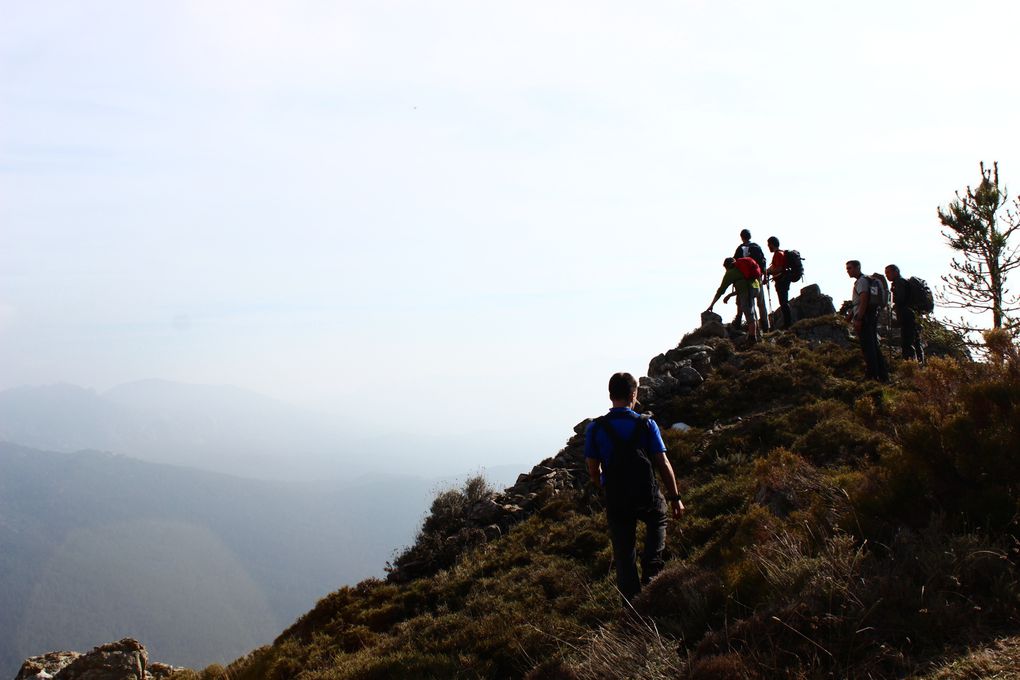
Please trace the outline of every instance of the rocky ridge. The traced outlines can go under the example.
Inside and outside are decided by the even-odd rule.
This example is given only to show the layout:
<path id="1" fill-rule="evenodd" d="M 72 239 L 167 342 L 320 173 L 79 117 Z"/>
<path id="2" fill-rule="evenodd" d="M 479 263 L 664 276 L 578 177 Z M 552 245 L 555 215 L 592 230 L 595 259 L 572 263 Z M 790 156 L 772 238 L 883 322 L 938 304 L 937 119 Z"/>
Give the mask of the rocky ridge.
<path id="1" fill-rule="evenodd" d="M 591 419 L 586 419 L 573 427 L 574 435 L 559 453 L 542 461 L 528 472 L 520 475 L 514 485 L 500 492 L 490 493 L 472 501 L 461 516 L 433 532 L 432 541 L 418 541 L 430 547 L 423 551 L 420 544 L 411 548 L 388 568 L 388 582 L 399 583 L 430 575 L 447 566 L 466 548 L 498 538 L 537 512 L 553 498 L 568 490 L 583 490 L 589 482 L 583 451 L 583 435 Z M 697 389 L 717 366 L 730 361 L 740 361 L 733 356 L 733 344 L 747 341 L 744 329 L 723 323 L 721 315 L 705 311 L 698 329 L 683 336 L 678 346 L 651 359 L 646 375 L 639 380 L 639 409 L 654 414 L 657 405 L 675 397 L 686 395 Z M 803 288 L 798 296 L 790 300 L 794 322 L 790 331 L 813 344 L 829 342 L 850 346 L 851 338 L 848 326 L 836 317 L 832 297 L 822 294 L 815 284 Z M 686 428 L 684 423 L 659 423 L 663 427 Z M 783 322 L 778 309 L 772 315 L 773 323 Z"/>
<path id="2" fill-rule="evenodd" d="M 434 537 L 452 559 L 468 547 L 497 539 L 546 506 L 551 499 L 565 492 L 586 489 L 588 479 L 583 453 L 583 434 L 591 419 L 586 419 L 573 427 L 574 433 L 563 450 L 520 475 L 514 485 L 499 492 L 489 492 L 471 502 L 455 523 L 442 527 Z M 712 372 L 725 363 L 740 360 L 734 354 L 734 344 L 746 341 L 746 335 L 741 328 L 723 323 L 721 315 L 706 312 L 702 314 L 700 327 L 683 337 L 678 346 L 651 359 L 646 376 L 640 378 L 639 397 L 641 410 L 655 412 L 656 405 L 672 398 L 689 394 L 698 388 Z M 55 652 L 27 659 L 15 680 L 156 680 L 169 677 L 176 669 L 163 664 L 149 663 L 147 653 L 140 643 L 130 638 L 99 647 L 86 654 L 74 652 Z M 794 322 L 789 331 L 813 344 L 829 342 L 848 347 L 852 342 L 849 328 L 836 316 L 832 298 L 822 294 L 817 284 L 803 287 L 799 296 L 790 300 Z M 448 565 L 432 550 L 425 560 L 415 553 L 415 545 L 389 566 L 387 582 L 402 583 L 433 574 Z M 782 324 L 778 309 L 772 315 L 772 324 Z M 682 423 L 660 423 L 664 427 L 684 428 Z"/>

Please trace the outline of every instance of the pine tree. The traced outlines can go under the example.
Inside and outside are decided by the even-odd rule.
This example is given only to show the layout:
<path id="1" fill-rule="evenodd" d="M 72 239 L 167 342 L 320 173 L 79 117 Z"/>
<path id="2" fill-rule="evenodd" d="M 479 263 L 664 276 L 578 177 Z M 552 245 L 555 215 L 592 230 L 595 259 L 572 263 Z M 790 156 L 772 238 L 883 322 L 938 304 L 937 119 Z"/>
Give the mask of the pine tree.
<path id="1" fill-rule="evenodd" d="M 939 302 L 949 308 L 965 310 L 975 315 L 991 315 L 993 328 L 1005 329 L 1015 337 L 1020 333 L 1020 296 L 1011 294 L 1007 285 L 1008 273 L 1020 266 L 1020 245 L 1010 245 L 1009 239 L 1020 227 L 1020 200 L 1014 201 L 1012 210 L 1007 208 L 1008 198 L 1005 187 L 1000 188 L 997 162 L 988 170 L 982 161 L 980 165 L 982 179 L 977 188 L 967 187 L 965 194 L 956 193 L 956 199 L 945 210 L 938 208 L 938 216 L 944 228 L 942 233 L 951 248 L 960 254 L 950 262 L 951 273 L 941 276 L 944 285 L 939 292 Z M 986 329 L 961 317 L 960 321 L 947 323 L 956 330 L 967 333 Z"/>

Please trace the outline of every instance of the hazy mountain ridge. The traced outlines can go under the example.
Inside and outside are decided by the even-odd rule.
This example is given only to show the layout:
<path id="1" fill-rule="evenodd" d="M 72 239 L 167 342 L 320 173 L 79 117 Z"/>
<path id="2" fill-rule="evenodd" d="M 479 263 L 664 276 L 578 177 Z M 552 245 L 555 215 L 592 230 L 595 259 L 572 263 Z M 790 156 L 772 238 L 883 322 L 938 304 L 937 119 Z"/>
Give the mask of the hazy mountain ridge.
<path id="1" fill-rule="evenodd" d="M 331 587 L 379 573 L 396 546 L 407 544 L 436 481 L 417 477 L 381 475 L 347 484 L 332 482 L 304 484 L 250 480 L 180 467 L 149 463 L 105 452 L 57 453 L 0 442 L 0 628 L 0 669 L 12 674 L 24 657 L 54 647 L 87 647 L 132 633 L 143 637 L 154 652 L 176 663 L 202 664 L 232 656 L 261 643 Z"/>
<path id="2" fill-rule="evenodd" d="M 105 450 L 152 462 L 186 466 L 248 478 L 297 481 L 334 480 L 346 482 L 367 474 L 402 474 L 437 479 L 461 474 L 499 460 L 503 466 L 518 460 L 526 461 L 540 436 L 531 439 L 528 433 L 495 431 L 483 422 L 477 432 L 463 431 L 455 438 L 401 429 L 398 424 L 387 428 L 372 427 L 348 418 L 310 411 L 245 389 L 231 386 L 193 385 L 153 379 L 124 384 L 102 393 L 67 384 L 0 390 L 0 440 L 31 447 L 68 453 L 85 449 Z M 485 442 L 484 456 L 478 442 Z"/>
<path id="3" fill-rule="evenodd" d="M 0 439 L 43 449 L 70 452 L 86 448 L 111 451 L 155 462 L 183 465 L 248 477 L 267 479 L 323 478 L 323 470 L 340 471 L 326 476 L 348 479 L 374 468 L 346 452 L 357 438 L 337 420 L 306 411 L 244 389 L 228 386 L 191 385 L 159 380 L 145 380 L 118 386 L 102 394 L 70 385 L 16 388 L 0 392 Z"/>

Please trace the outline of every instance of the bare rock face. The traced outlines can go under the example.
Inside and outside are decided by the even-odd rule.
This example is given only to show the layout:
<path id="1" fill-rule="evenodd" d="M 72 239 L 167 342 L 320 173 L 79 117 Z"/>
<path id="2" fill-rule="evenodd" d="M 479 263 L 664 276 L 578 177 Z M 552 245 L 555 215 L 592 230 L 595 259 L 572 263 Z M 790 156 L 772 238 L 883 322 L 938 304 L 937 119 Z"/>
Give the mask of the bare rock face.
<path id="1" fill-rule="evenodd" d="M 119 641 L 100 646 L 85 654 L 74 652 L 55 652 L 27 659 L 23 664 L 15 680 L 158 680 L 169 677 L 177 669 L 169 665 L 156 663 L 149 665 L 147 651 L 141 643 L 131 638 L 126 638 Z"/>
<path id="2" fill-rule="evenodd" d="M 722 317 L 718 314 L 713 312 L 705 311 L 701 313 L 701 326 L 704 326 L 710 323 L 722 323 Z"/>
<path id="3" fill-rule="evenodd" d="M 822 294 L 817 283 L 802 288 L 798 296 L 789 300 L 792 324 L 803 319 L 815 318 L 834 314 L 836 310 L 831 297 L 827 295 Z M 769 317 L 771 327 L 778 328 L 782 326 L 783 319 L 777 300 L 775 309 Z"/>
<path id="4" fill-rule="evenodd" d="M 681 341 L 681 346 L 687 346 L 698 345 L 710 338 L 725 338 L 730 336 L 726 326 L 719 320 L 712 320 L 705 323 L 700 327 L 694 331 L 684 336 Z"/>
<path id="5" fill-rule="evenodd" d="M 77 652 L 63 651 L 61 652 L 53 652 L 38 656 L 31 657 L 24 662 L 15 680 L 43 680 L 52 678 L 73 661 L 82 655 Z"/>

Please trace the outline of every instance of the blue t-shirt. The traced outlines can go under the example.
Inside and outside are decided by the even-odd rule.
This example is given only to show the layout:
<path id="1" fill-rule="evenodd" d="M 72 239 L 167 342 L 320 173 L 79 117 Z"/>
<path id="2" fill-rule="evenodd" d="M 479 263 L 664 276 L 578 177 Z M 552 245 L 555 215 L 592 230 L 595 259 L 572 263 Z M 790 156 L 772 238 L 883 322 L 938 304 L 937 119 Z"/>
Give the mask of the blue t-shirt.
<path id="1" fill-rule="evenodd" d="M 587 426 L 585 441 L 585 457 L 600 460 L 602 468 L 602 481 L 605 482 L 604 473 L 612 453 L 612 443 L 605 431 L 593 421 Z M 609 423 L 620 438 L 626 441 L 633 435 L 634 429 L 639 422 L 640 416 L 629 407 L 611 408 L 608 414 Z M 655 420 L 649 419 L 645 439 L 641 446 L 649 454 L 665 453 L 666 448 Z"/>

